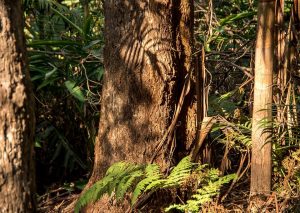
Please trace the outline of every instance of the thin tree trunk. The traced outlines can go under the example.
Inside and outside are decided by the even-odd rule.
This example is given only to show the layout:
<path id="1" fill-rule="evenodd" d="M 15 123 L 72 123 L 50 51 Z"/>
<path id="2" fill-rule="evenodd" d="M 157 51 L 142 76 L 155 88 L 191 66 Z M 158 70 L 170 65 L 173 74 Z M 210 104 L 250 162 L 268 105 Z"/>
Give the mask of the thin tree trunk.
<path id="1" fill-rule="evenodd" d="M 34 121 L 32 92 L 29 84 L 30 80 L 27 68 L 24 36 L 23 31 L 23 23 L 21 7 L 21 1 L 17 0 L 0 0 L 0 99 L 0 212 L 17 213 L 34 212 L 35 208 L 34 197 L 34 181 L 33 150 L 33 143 Z"/>
<path id="2" fill-rule="evenodd" d="M 168 140 L 161 141 L 176 115 L 176 109 L 185 80 L 186 75 L 190 72 L 192 60 L 193 26 L 193 0 L 187 0 L 176 1 L 170 0 L 134 0 L 128 1 L 120 0 L 116 1 L 106 0 L 104 4 L 105 18 L 105 49 L 104 53 L 105 73 L 103 89 L 99 133 L 95 148 L 95 160 L 93 173 L 90 179 L 89 186 L 97 180 L 102 178 L 107 168 L 115 162 L 124 160 L 139 163 L 150 162 L 152 158 L 165 170 L 173 159 L 173 152 L 178 146 L 175 141 L 177 135 L 186 143 L 192 140 L 188 132 L 176 133 L 176 126 L 181 123 L 184 127 L 194 125 L 196 130 L 196 113 L 192 114 L 190 108 L 196 106 L 192 101 L 188 102 L 187 106 L 183 106 L 180 115 L 177 119 L 176 125 L 169 134 Z M 162 141 L 162 149 L 156 148 Z M 97 204 L 93 208 L 97 213 Z M 155 158 L 155 150 L 159 152 Z M 90 208 L 87 212 L 93 212 Z M 109 211 L 117 211 L 110 209 Z"/>
<path id="3" fill-rule="evenodd" d="M 277 80 L 278 90 L 277 94 L 274 94 L 275 98 L 275 102 L 277 107 L 277 111 L 276 122 L 281 124 L 284 123 L 284 98 L 286 83 L 285 81 L 286 79 L 284 71 L 284 55 L 285 45 L 284 12 L 284 0 L 279 0 L 281 1 L 276 1 L 276 7 L 275 14 L 276 18 L 275 21 L 276 25 L 275 30 L 275 37 L 276 35 L 275 42 L 275 53 L 276 57 L 275 64 L 274 63 L 275 68 L 274 73 L 277 74 Z M 283 125 L 279 125 L 278 131 L 277 134 L 282 134 L 282 132 L 286 130 L 280 126 L 282 126 Z M 285 140 L 286 139 L 282 138 L 281 144 L 285 146 Z"/>
<path id="4" fill-rule="evenodd" d="M 83 8 L 84 16 L 85 21 L 89 16 L 90 15 L 89 4 L 90 1 L 88 0 L 80 0 L 81 3 Z"/>
<path id="5" fill-rule="evenodd" d="M 258 11 L 258 23 L 255 62 L 255 76 L 253 112 L 252 143 L 251 181 L 251 194 L 266 194 L 270 193 L 271 187 L 271 168 L 272 170 L 271 154 L 272 146 L 271 141 L 272 131 L 271 127 L 272 117 L 272 96 L 273 74 L 274 52 L 274 39 L 275 1 L 268 1 L 264 0 L 259 2 Z"/>

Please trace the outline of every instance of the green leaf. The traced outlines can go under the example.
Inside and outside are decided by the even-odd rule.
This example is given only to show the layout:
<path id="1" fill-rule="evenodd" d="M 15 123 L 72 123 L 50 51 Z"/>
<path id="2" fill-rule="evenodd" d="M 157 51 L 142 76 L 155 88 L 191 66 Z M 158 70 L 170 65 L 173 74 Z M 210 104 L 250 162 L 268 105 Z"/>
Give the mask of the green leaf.
<path id="1" fill-rule="evenodd" d="M 137 184 L 134 191 L 133 192 L 131 200 L 131 205 L 134 205 L 138 198 L 140 194 L 145 191 L 146 187 L 153 182 L 161 179 L 162 178 L 162 174 L 160 173 L 160 169 L 158 165 L 154 164 L 149 164 L 145 169 L 146 177 Z"/>
<path id="2" fill-rule="evenodd" d="M 64 20 L 71 26 L 75 28 L 80 34 L 83 34 L 83 30 L 77 25 L 69 19 L 59 11 L 52 7 L 50 7 L 51 11 L 52 11 L 59 16 Z"/>
<path id="3" fill-rule="evenodd" d="M 132 185 L 135 181 L 136 179 L 140 178 L 143 174 L 144 173 L 140 170 L 136 170 L 131 173 L 123 178 L 118 184 L 118 186 L 116 190 L 116 197 L 118 200 L 122 199 L 127 191 Z"/>
<path id="4" fill-rule="evenodd" d="M 95 72 L 97 72 L 95 74 L 98 81 L 100 81 L 102 78 L 104 74 L 104 69 L 101 65 L 99 68 L 97 68 Z"/>
<path id="5" fill-rule="evenodd" d="M 53 65 L 49 63 L 53 68 L 53 69 L 45 74 L 45 79 L 48 79 L 59 69 Z"/>
<path id="6" fill-rule="evenodd" d="M 35 140 L 35 147 L 38 148 L 42 148 L 42 146 L 40 140 L 36 139 L 38 140 Z"/>
<path id="7" fill-rule="evenodd" d="M 80 101 L 83 102 L 85 101 L 85 97 L 80 87 L 75 85 L 77 84 L 76 83 L 72 81 L 66 81 L 65 84 L 66 87 L 71 94 Z"/>
<path id="8" fill-rule="evenodd" d="M 83 49 L 85 49 L 85 50 L 90 48 L 95 45 L 100 43 L 102 41 L 98 39 L 96 40 L 91 41 L 88 45 L 84 46 Z"/>
<path id="9" fill-rule="evenodd" d="M 223 26 L 227 24 L 233 23 L 235 21 L 250 17 L 252 17 L 258 12 L 254 11 L 245 11 L 247 12 L 242 12 L 237 14 L 233 14 L 228 16 L 227 17 L 220 20 L 220 26 Z"/>
<path id="10" fill-rule="evenodd" d="M 81 46 L 81 43 L 76 41 L 66 40 L 36 40 L 31 42 L 30 42 L 26 45 L 29 47 L 33 47 L 45 45 L 46 46 L 57 46 L 74 45 Z"/>
<path id="11" fill-rule="evenodd" d="M 48 85 L 59 79 L 60 78 L 55 78 L 53 79 L 48 79 L 43 81 L 42 84 L 41 84 L 37 87 L 37 91 L 38 91 Z"/>

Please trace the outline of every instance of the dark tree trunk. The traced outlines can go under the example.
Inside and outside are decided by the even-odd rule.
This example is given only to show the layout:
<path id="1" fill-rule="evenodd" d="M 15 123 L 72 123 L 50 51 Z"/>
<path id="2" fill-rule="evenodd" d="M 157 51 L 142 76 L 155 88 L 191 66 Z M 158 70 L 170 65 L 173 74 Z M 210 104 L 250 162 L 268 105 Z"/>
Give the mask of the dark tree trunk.
<path id="1" fill-rule="evenodd" d="M 164 169 L 170 165 L 178 149 L 186 149 L 194 139 L 197 123 L 196 119 L 194 93 L 195 87 L 192 80 L 190 94 L 187 96 L 180 115 L 176 116 L 176 111 L 184 84 L 186 75 L 190 72 L 192 63 L 193 25 L 193 0 L 187 0 L 130 0 L 104 0 L 105 20 L 105 48 L 104 52 L 105 70 L 105 75 L 102 96 L 102 105 L 98 139 L 95 146 L 95 160 L 93 173 L 90 179 L 89 186 L 103 176 L 109 166 L 116 162 L 124 160 L 139 163 L 150 162 L 152 158 Z M 173 119 L 177 119 L 176 125 L 172 128 L 161 149 L 156 149 L 172 123 Z"/>
<path id="2" fill-rule="evenodd" d="M 20 212 L 34 212 L 35 207 L 33 193 L 34 195 L 34 183 L 33 150 L 33 143 L 34 121 L 32 92 L 30 88 L 30 84 L 29 73 L 27 67 L 25 45 L 23 30 L 23 22 L 21 6 L 21 1 L 17 0 L 0 0 L 0 94 L 0 206 L 1 212 L 17 213 Z"/>

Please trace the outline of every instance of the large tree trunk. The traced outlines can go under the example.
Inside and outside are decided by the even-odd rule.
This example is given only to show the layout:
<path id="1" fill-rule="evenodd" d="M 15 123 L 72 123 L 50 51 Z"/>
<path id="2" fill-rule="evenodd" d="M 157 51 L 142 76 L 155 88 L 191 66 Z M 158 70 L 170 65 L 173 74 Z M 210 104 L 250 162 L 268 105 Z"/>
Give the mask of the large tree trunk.
<path id="1" fill-rule="evenodd" d="M 255 63 L 255 77 L 254 94 L 253 113 L 252 144 L 251 180 L 251 194 L 266 194 L 270 193 L 271 187 L 271 168 L 272 170 L 271 155 L 272 146 L 271 141 L 272 131 L 271 127 L 272 117 L 272 96 L 273 74 L 274 52 L 274 25 L 275 1 L 270 1 L 260 0 L 258 8 L 258 21 Z"/>
<path id="2" fill-rule="evenodd" d="M 33 143 L 34 121 L 32 92 L 30 88 L 30 82 L 26 59 L 22 19 L 21 1 L 17 0 L 0 0 L 0 95 L 0 211 L 12 213 L 25 212 L 34 212 L 35 205 L 33 196 L 34 192 L 34 171 L 32 155 L 33 153 Z"/>
<path id="3" fill-rule="evenodd" d="M 139 163 L 150 162 L 152 158 L 164 169 L 170 165 L 175 147 L 183 148 L 194 139 L 191 135 L 195 135 L 196 125 L 196 117 L 194 100 L 192 95 L 184 96 L 186 101 L 177 120 L 176 124 L 163 144 L 161 151 L 157 148 L 176 115 L 175 114 L 185 80 L 185 76 L 190 72 L 192 63 L 193 23 L 193 0 L 176 1 L 172 0 L 116 0 L 104 0 L 105 20 L 105 48 L 104 52 L 105 74 L 102 97 L 99 133 L 95 148 L 95 160 L 93 173 L 88 186 L 104 176 L 106 169 L 113 163 L 124 160 Z M 173 139 L 176 139 L 176 133 L 181 142 L 176 144 Z M 155 158 L 155 151 L 159 152 Z"/>

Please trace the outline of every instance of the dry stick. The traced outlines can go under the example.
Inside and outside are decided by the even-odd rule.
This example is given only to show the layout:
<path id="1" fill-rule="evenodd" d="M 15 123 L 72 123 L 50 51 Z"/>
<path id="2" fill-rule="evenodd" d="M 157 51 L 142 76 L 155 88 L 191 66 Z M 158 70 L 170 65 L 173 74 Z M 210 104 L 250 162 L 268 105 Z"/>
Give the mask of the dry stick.
<path id="1" fill-rule="evenodd" d="M 277 122 L 282 123 L 283 121 L 283 114 L 284 114 L 282 105 L 283 87 L 283 72 L 284 74 L 283 67 L 285 47 L 285 36 L 283 30 L 284 23 L 283 16 L 284 4 L 281 0 L 277 0 L 276 3 L 276 47 L 277 45 L 276 54 L 277 60 L 276 64 L 277 74 L 277 83 L 280 94 L 278 94 L 273 98 L 274 100 L 275 105 L 277 109 L 277 113 L 276 118 Z M 280 134 L 281 132 L 281 127 L 277 128 L 277 133 Z"/>
<path id="2" fill-rule="evenodd" d="M 172 141 L 169 154 L 169 160 L 171 163 L 171 161 L 173 157 L 174 152 L 176 148 L 176 127 L 173 133 Z"/>
<path id="3" fill-rule="evenodd" d="M 198 91 L 203 93 L 203 106 L 202 104 L 203 110 L 202 108 L 203 115 L 201 119 L 202 121 L 204 117 L 207 117 L 208 105 L 208 101 L 209 89 L 212 82 L 212 77 L 211 73 L 207 70 L 206 69 L 205 64 L 205 60 L 206 56 L 204 47 L 203 45 L 202 51 L 201 66 L 201 70 L 202 78 L 201 78 L 203 82 L 202 83 L 202 87 L 203 91 Z M 209 83 L 206 75 L 209 74 L 210 76 L 210 81 Z"/>
<path id="4" fill-rule="evenodd" d="M 243 175 L 244 177 L 244 175 L 250 167 L 251 163 L 250 153 L 249 155 L 250 151 L 251 150 L 247 149 L 247 152 L 249 156 L 248 159 L 248 164 L 247 165 L 241 174 L 239 180 Z"/>
<path id="5" fill-rule="evenodd" d="M 298 106 L 297 108 L 296 98 L 295 91 L 293 88 L 292 92 L 292 96 L 293 100 L 292 98 L 293 104 L 293 114 L 295 125 L 297 126 L 299 125 L 298 121 L 298 117 L 297 113 L 298 109 L 297 110 Z"/>
<path id="6" fill-rule="evenodd" d="M 203 45 L 201 52 L 202 53 L 201 58 L 201 68 L 200 70 L 199 58 L 197 58 L 196 65 L 196 84 L 197 106 L 197 128 L 196 143 L 191 153 L 191 161 L 195 161 L 199 151 L 207 135 L 210 131 L 212 127 L 212 125 L 217 121 L 212 117 L 207 117 L 208 101 L 208 90 L 205 86 L 206 82 L 206 78 L 205 57 L 205 50 Z M 202 120 L 202 125 L 201 123 Z"/>
<path id="7" fill-rule="evenodd" d="M 226 144 L 225 149 L 221 163 L 220 167 L 221 175 L 225 175 L 224 174 L 226 170 L 227 167 L 228 169 L 228 155 L 230 151 L 231 150 L 229 144 L 230 146 L 230 138 L 229 134 L 226 134 Z"/>
<path id="8" fill-rule="evenodd" d="M 282 42 L 283 50 L 283 55 L 281 56 L 283 61 L 283 65 L 282 69 L 281 66 L 279 72 L 278 76 L 279 80 L 278 82 L 280 89 L 281 94 L 280 92 L 279 104 L 278 109 L 279 107 L 280 120 L 278 120 L 282 123 L 287 122 L 288 126 L 288 131 L 290 135 L 289 127 L 289 123 L 288 125 L 289 120 L 285 121 L 285 111 L 287 114 L 287 119 L 290 119 L 288 118 L 289 110 L 288 105 L 290 90 L 290 82 L 287 82 L 288 68 L 289 70 L 290 64 L 289 60 L 290 58 L 290 50 L 291 36 L 292 18 L 291 16 L 289 23 L 287 34 L 284 40 L 284 42 Z M 284 101 L 285 95 L 287 92 L 288 94 L 285 100 Z M 283 106 L 280 105 L 283 104 Z"/>
<path id="9" fill-rule="evenodd" d="M 275 193 L 275 199 L 274 200 L 276 209 L 276 213 L 279 213 L 279 208 L 278 203 L 277 196 Z"/>
<path id="10" fill-rule="evenodd" d="M 238 178 L 237 178 L 234 180 L 233 181 L 230 186 L 229 188 L 223 196 L 222 195 L 221 202 L 225 199 L 226 199 L 226 198 L 232 189 L 235 184 L 242 176 L 240 176 L 241 171 L 247 156 L 246 154 L 242 156 L 238 170 L 236 173 Z"/>
<path id="11" fill-rule="evenodd" d="M 203 70 L 200 70 L 200 60 L 199 58 L 200 54 L 197 54 L 196 59 L 195 76 L 196 74 L 196 94 L 197 100 L 196 98 L 197 110 L 196 112 L 197 116 L 197 129 L 196 142 L 198 139 L 199 135 L 199 131 L 201 127 L 200 124 L 202 120 L 204 117 L 203 109 L 204 103 L 204 94 L 203 96 L 204 89 L 204 85 Z M 203 49 L 204 47 L 202 45 L 201 52 L 203 56 Z M 201 75 L 200 73 L 201 71 Z"/>
<path id="12" fill-rule="evenodd" d="M 288 91 L 286 99 L 286 103 L 284 104 L 286 104 L 287 120 L 287 126 L 289 137 L 289 138 L 293 138 L 293 133 L 292 128 L 291 128 L 293 124 L 291 112 L 290 105 L 290 99 L 292 87 L 291 89 L 291 83 L 289 83 Z"/>
<path id="13" fill-rule="evenodd" d="M 191 156 L 191 160 L 194 161 L 195 161 L 201 147 L 206 137 L 210 131 L 212 127 L 217 121 L 215 118 L 216 117 L 205 117 L 203 120 L 200 130 L 198 131 L 199 137 L 198 135 L 198 140 L 196 142 L 195 147 L 192 151 Z"/>
<path id="14" fill-rule="evenodd" d="M 168 139 L 167 143 L 168 143 L 173 140 L 172 139 L 173 133 L 175 129 L 179 116 L 180 113 L 186 96 L 189 92 L 190 91 L 190 87 L 191 71 L 187 74 L 183 87 L 178 104 L 175 114 L 169 127 L 167 131 L 156 147 L 157 147 L 154 152 L 154 153 L 150 162 L 153 163 L 158 153 L 161 149 L 165 142 L 167 138 Z"/>
<path id="15" fill-rule="evenodd" d="M 145 203 L 155 191 L 150 191 L 150 192 L 141 197 L 133 206 L 128 208 L 126 211 L 126 213 L 130 213 L 131 212 L 135 209 L 136 209 Z"/>
<path id="16" fill-rule="evenodd" d="M 293 133 L 291 129 L 291 127 L 293 124 L 290 106 L 291 91 L 292 89 L 291 75 L 288 76 L 288 71 L 292 68 L 291 65 L 292 52 L 290 44 L 291 43 L 293 38 L 292 27 L 293 17 L 292 19 L 293 14 L 292 12 L 292 14 L 289 23 L 289 25 L 286 39 L 285 43 L 286 41 L 285 47 L 286 45 L 285 55 L 284 60 L 285 58 L 284 67 L 284 73 L 285 79 L 284 83 L 288 90 L 285 104 L 287 109 L 286 108 L 287 118 L 287 125 L 289 137 L 291 138 L 293 137 Z M 289 80 L 287 83 L 287 79 L 289 78 Z"/>
<path id="17" fill-rule="evenodd" d="M 238 170 L 236 173 L 237 173 L 238 178 L 233 181 L 231 185 L 227 191 L 223 196 L 221 199 L 222 202 L 228 195 L 236 183 L 243 177 L 246 172 L 250 167 L 251 159 L 252 158 L 248 157 L 248 163 L 244 170 L 241 172 L 243 166 L 246 159 L 247 159 L 247 155 L 249 156 L 250 151 L 249 150 L 247 147 L 247 152 L 246 154 L 242 156 Z M 222 123 L 228 127 L 231 127 L 233 131 L 238 131 L 231 123 L 221 116 L 216 116 L 216 121 L 219 121 L 217 122 Z M 226 134 L 225 131 L 224 134 Z"/>
<path id="18" fill-rule="evenodd" d="M 266 209 L 269 205 L 270 206 L 273 202 L 273 200 L 275 200 L 275 197 L 276 193 L 274 191 L 271 196 L 270 195 L 266 203 L 265 204 Z"/>
<path id="19" fill-rule="evenodd" d="M 288 201 L 289 201 L 290 197 L 290 195 L 287 195 L 283 202 L 282 201 L 280 212 L 284 212 L 284 210 L 286 206 Z"/>
<path id="20" fill-rule="evenodd" d="M 240 89 L 247 85 L 248 84 L 253 81 L 254 77 L 253 77 L 249 79 L 244 82 L 239 88 Z"/>
<path id="21" fill-rule="evenodd" d="M 297 106 L 296 101 L 294 85 L 294 81 L 292 78 L 292 77 L 297 69 L 297 67 L 295 67 L 295 63 L 292 62 L 298 62 L 298 55 L 299 55 L 295 47 L 293 45 L 289 48 L 291 48 L 290 53 L 290 59 L 291 63 L 290 68 L 290 77 L 292 80 L 292 95 L 291 93 L 292 99 L 292 105 L 293 107 L 291 111 L 294 126 L 298 126 Z M 299 9 L 299 4 L 297 4 L 297 8 L 296 10 L 296 5 L 294 5 L 294 9 L 291 16 L 293 17 L 292 22 L 290 33 L 291 33 L 291 42 L 295 42 L 298 43 L 298 38 L 299 40 L 297 33 L 298 35 L 296 28 L 295 30 L 295 25 L 298 24 L 299 24 L 299 12 L 298 14 L 300 7 Z M 297 18 L 294 16 L 298 16 Z"/>

